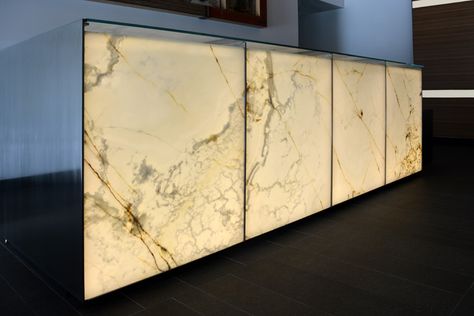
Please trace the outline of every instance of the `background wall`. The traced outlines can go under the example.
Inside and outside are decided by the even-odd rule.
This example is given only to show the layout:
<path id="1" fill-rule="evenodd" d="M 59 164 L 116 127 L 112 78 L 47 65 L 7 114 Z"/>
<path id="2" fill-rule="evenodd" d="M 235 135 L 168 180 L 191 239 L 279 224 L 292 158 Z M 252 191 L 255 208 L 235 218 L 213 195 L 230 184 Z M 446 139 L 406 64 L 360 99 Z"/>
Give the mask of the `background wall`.
<path id="1" fill-rule="evenodd" d="M 433 133 L 435 137 L 446 138 L 453 138 L 474 139 L 474 1 L 468 1 L 453 3 L 447 0 L 441 5 L 432 5 L 435 1 L 419 0 L 414 2 L 413 17 L 414 41 L 414 54 L 415 62 L 424 65 L 423 80 L 424 97 L 423 102 L 425 109 L 433 110 Z M 426 97 L 432 95 L 439 97 Z"/>
<path id="2" fill-rule="evenodd" d="M 210 20 L 203 20 L 193 16 L 187 16 L 164 12 L 140 9 L 123 6 L 107 4 L 84 0 L 0 0 L 0 49 L 7 47 L 36 35 L 85 17 L 172 28 L 256 40 L 295 45 L 298 45 L 298 6 L 296 0 L 268 0 L 268 28 L 258 28 Z"/>
<path id="3" fill-rule="evenodd" d="M 345 0 L 345 8 L 335 10 L 309 14 L 300 11 L 299 32 L 300 44 L 305 47 L 384 59 L 410 63 L 413 62 L 412 27 L 412 9 L 410 0 Z"/>

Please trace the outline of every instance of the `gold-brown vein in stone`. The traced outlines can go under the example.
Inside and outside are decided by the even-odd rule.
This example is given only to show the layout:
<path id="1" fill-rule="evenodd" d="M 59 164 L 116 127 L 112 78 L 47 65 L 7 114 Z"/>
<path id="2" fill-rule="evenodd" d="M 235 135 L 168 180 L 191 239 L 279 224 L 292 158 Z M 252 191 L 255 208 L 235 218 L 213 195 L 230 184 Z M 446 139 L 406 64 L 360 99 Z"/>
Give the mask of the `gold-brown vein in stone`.
<path id="1" fill-rule="evenodd" d="M 333 65 L 334 86 L 333 123 L 333 204 L 339 203 L 376 188 L 384 185 L 385 179 L 385 71 L 385 65 L 340 59 L 335 58 Z"/>
<path id="2" fill-rule="evenodd" d="M 387 141 L 387 184 L 417 172 L 421 170 L 422 166 L 422 102 L 421 69 L 413 69 L 394 66 L 387 66 Z"/>
<path id="3" fill-rule="evenodd" d="M 257 49 L 248 49 L 247 54 L 247 156 L 246 177 L 247 181 L 246 200 L 246 237 L 253 237 L 329 207 L 330 203 L 331 101 L 331 62 L 329 58 Z"/>
<path id="4" fill-rule="evenodd" d="M 243 190 L 244 134 L 243 99 L 245 86 L 244 79 L 244 49 L 237 47 L 134 37 L 119 37 L 98 33 L 85 33 L 84 156 L 84 234 L 85 298 L 89 299 L 191 261 L 230 246 L 243 240 Z"/>

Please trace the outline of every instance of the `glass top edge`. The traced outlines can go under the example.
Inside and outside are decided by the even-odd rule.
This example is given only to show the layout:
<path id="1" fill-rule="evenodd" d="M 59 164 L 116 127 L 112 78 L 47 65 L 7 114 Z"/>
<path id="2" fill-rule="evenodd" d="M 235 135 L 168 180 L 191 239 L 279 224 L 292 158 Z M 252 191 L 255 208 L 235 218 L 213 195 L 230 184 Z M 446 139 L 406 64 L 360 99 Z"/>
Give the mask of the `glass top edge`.
<path id="1" fill-rule="evenodd" d="M 377 58 L 351 54 L 347 54 L 299 46 L 254 40 L 249 39 L 218 35 L 200 32 L 181 30 L 169 28 L 138 24 L 112 21 L 108 20 L 85 18 L 81 20 L 85 23 L 93 23 L 138 28 L 178 33 L 190 35 L 195 35 L 204 37 L 213 38 L 217 40 L 222 39 L 238 42 L 246 43 L 252 45 L 256 45 L 279 47 L 285 49 L 292 49 L 299 52 L 309 54 L 314 53 L 322 55 L 332 55 L 335 57 L 350 58 L 360 60 L 371 60 L 375 62 L 386 63 L 395 66 L 410 68 L 417 68 L 421 69 L 425 66 L 416 64 Z"/>

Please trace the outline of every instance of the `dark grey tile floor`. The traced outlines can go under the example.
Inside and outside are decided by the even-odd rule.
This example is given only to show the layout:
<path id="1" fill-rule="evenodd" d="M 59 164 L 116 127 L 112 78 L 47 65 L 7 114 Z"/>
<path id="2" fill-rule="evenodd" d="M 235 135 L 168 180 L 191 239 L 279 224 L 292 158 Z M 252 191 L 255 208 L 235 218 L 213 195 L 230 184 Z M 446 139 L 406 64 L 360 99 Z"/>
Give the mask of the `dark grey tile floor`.
<path id="1" fill-rule="evenodd" d="M 0 246 L 0 315 L 108 315 L 305 315 L 474 315 L 474 146 L 462 145 L 436 145 L 433 164 L 421 174 L 369 194 L 268 234 L 162 275 L 131 286 L 84 304 L 80 304 L 61 289 L 44 283 L 38 275 L 27 268 L 4 246 Z"/>

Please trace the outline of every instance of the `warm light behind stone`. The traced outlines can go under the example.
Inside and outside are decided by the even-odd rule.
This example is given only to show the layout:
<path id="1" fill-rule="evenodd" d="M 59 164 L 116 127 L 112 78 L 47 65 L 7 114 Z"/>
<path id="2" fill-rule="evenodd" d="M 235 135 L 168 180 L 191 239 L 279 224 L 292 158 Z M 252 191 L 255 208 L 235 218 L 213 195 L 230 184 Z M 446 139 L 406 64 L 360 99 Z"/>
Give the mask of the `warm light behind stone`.
<path id="1" fill-rule="evenodd" d="M 247 152 L 246 237 L 253 237 L 273 229 L 280 227 L 326 208 L 330 206 L 331 174 L 331 58 L 257 49 L 247 49 Z"/>
<path id="2" fill-rule="evenodd" d="M 387 73 L 387 169 L 386 180 L 390 183 L 399 179 L 420 171 L 422 167 L 422 103 L 421 70 L 405 68 L 394 66 L 387 66 Z"/>
<path id="3" fill-rule="evenodd" d="M 334 76 L 333 131 L 333 204 L 339 203 L 376 188 L 384 185 L 385 174 L 385 65 L 359 61 L 344 60 L 335 58 L 333 72 Z"/>
<path id="4" fill-rule="evenodd" d="M 99 33 L 86 33 L 85 41 L 84 178 L 84 224 L 85 298 L 91 298 L 157 274 L 243 241 L 244 146 L 244 48 L 135 37 L 120 37 Z"/>
<path id="5" fill-rule="evenodd" d="M 100 32 L 85 32 L 84 99 L 84 246 L 85 298 L 90 299 L 213 253 L 282 226 L 421 170 L 421 71 L 362 59 L 350 59 L 293 49 L 253 43 L 246 49 L 235 41 L 163 31 L 147 30 L 142 37 L 140 28 L 127 27 L 128 35 L 119 36 L 122 26 L 99 25 Z"/>

